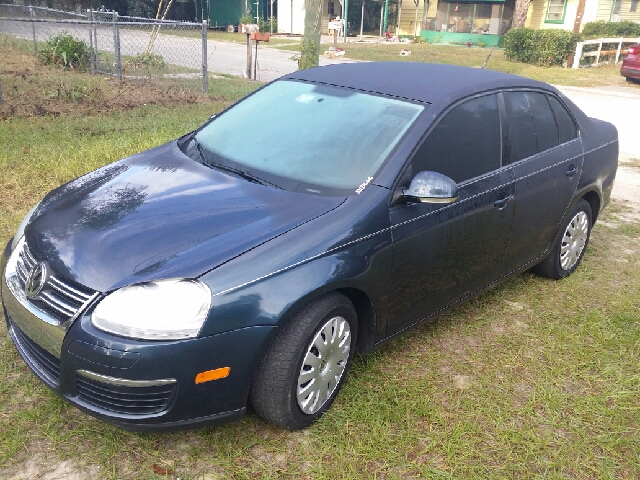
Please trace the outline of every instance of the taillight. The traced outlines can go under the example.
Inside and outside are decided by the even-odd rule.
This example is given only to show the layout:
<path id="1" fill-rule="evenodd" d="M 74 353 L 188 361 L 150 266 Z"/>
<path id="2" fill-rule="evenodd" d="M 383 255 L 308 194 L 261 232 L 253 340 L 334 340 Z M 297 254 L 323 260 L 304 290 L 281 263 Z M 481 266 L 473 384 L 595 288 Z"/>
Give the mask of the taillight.
<path id="1" fill-rule="evenodd" d="M 630 47 L 628 50 L 628 54 L 638 54 L 636 53 L 640 52 L 640 47 Z"/>

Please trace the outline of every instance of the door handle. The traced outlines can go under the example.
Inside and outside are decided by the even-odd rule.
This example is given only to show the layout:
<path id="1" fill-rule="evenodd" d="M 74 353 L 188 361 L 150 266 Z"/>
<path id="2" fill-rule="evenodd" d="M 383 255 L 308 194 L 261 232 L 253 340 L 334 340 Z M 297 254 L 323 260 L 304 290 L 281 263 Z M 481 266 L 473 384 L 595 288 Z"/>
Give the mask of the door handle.
<path id="1" fill-rule="evenodd" d="M 504 209 L 512 198 L 512 197 L 513 196 L 509 195 L 504 198 L 497 200 L 494 202 L 494 206 L 500 210 Z"/>
<path id="2" fill-rule="evenodd" d="M 575 165 L 571 164 L 569 167 L 569 168 L 566 173 L 567 176 L 570 177 L 574 176 L 577 171 L 577 167 Z"/>

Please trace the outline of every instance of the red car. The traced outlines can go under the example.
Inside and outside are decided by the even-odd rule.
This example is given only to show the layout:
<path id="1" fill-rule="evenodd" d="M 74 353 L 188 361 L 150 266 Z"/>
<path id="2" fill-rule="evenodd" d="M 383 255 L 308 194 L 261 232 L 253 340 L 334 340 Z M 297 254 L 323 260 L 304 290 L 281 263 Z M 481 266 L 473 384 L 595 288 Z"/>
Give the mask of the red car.
<path id="1" fill-rule="evenodd" d="M 636 44 L 629 47 L 626 56 L 624 57 L 620 72 L 622 76 L 626 77 L 626 81 L 640 81 L 640 44 Z"/>

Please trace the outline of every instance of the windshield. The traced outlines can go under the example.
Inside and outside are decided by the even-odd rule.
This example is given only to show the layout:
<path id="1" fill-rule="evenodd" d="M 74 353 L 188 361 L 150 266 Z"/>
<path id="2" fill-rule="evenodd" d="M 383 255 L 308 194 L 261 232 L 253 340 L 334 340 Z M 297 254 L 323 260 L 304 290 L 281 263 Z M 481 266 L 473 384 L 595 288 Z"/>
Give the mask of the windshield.
<path id="1" fill-rule="evenodd" d="M 284 189 L 326 195 L 355 193 L 358 187 L 371 181 L 398 142 L 424 109 L 425 105 L 379 95 L 363 93 L 351 89 L 286 80 L 271 84 L 229 109 L 200 130 L 195 137 L 205 160 L 215 168 L 216 164 L 229 167 Z"/>

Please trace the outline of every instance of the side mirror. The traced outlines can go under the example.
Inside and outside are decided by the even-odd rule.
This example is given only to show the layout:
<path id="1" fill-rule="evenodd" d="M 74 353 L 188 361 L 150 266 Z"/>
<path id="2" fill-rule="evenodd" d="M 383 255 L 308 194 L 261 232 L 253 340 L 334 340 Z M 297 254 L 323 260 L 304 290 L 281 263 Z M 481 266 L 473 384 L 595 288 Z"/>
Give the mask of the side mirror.
<path id="1" fill-rule="evenodd" d="M 427 171 L 421 171 L 413 179 L 409 188 L 403 191 L 403 196 L 418 202 L 427 203 L 454 203 L 458 198 L 458 193 L 457 184 L 450 178 L 437 172 Z"/>

